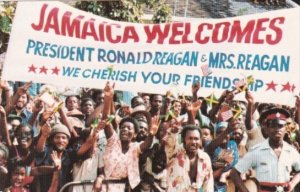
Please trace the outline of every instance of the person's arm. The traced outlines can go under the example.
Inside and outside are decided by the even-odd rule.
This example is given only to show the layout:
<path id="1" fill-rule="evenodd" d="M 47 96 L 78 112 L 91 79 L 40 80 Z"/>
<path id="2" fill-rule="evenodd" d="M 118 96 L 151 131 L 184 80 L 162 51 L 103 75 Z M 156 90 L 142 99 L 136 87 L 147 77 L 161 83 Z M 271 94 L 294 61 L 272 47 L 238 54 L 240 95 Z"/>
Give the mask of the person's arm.
<path id="1" fill-rule="evenodd" d="M 59 187 L 60 179 L 61 160 L 61 156 L 58 155 L 56 151 L 53 151 L 51 155 L 51 157 L 54 163 L 55 169 L 55 170 L 52 177 L 52 181 L 50 186 L 48 190 L 48 192 L 57 192 Z"/>
<path id="2" fill-rule="evenodd" d="M 289 190 L 287 191 L 293 191 L 293 190 L 298 183 L 299 185 L 300 179 L 300 172 L 299 172 L 295 174 L 291 180 L 288 185 Z"/>
<path id="3" fill-rule="evenodd" d="M 39 152 L 40 152 L 44 151 L 46 142 L 48 137 L 49 136 L 51 131 L 51 127 L 49 123 L 47 122 L 42 126 L 41 131 L 41 135 L 39 137 L 36 147 L 36 151 Z"/>
<path id="4" fill-rule="evenodd" d="M 193 124 L 194 126 L 195 122 L 196 112 L 200 109 L 202 102 L 199 100 L 194 101 L 196 102 L 191 103 L 187 103 L 187 108 L 188 120 L 187 124 Z"/>
<path id="5" fill-rule="evenodd" d="M 52 174 L 55 170 L 55 166 L 51 166 L 47 165 L 48 166 L 40 166 L 34 167 L 31 169 L 30 176 L 34 176 L 47 175 Z"/>
<path id="6" fill-rule="evenodd" d="M 0 105 L 0 125 L 2 128 L 2 130 L 1 131 L 6 141 L 8 147 L 11 147 L 12 145 L 12 141 L 10 139 L 9 133 L 7 125 L 7 121 L 6 112 L 4 108 L 2 108 L 4 107 Z"/>
<path id="7" fill-rule="evenodd" d="M 41 111 L 43 109 L 44 105 L 42 101 L 36 101 L 36 102 L 33 108 L 33 112 L 28 122 L 28 123 L 32 128 L 34 125 L 34 124 L 38 117 L 38 115 Z"/>
<path id="8" fill-rule="evenodd" d="M 199 81 L 194 83 L 193 82 L 192 89 L 192 97 L 193 97 L 192 101 L 195 102 L 198 100 L 198 96 L 197 95 L 200 88 L 200 82 Z"/>
<path id="9" fill-rule="evenodd" d="M 165 149 L 167 160 L 168 165 L 172 160 L 172 159 L 176 157 L 176 153 L 177 153 L 179 149 L 179 144 L 180 146 L 178 139 L 178 135 L 181 129 L 182 129 L 182 124 L 181 126 L 182 121 L 178 122 L 175 118 L 175 122 L 170 123 L 166 128 L 167 130 L 167 135 L 165 141 Z M 173 119 L 172 121 L 174 121 Z"/>
<path id="10" fill-rule="evenodd" d="M 245 122 L 246 129 L 248 130 L 252 130 L 253 126 L 253 121 L 251 120 L 253 120 L 254 104 L 254 99 L 251 93 L 247 90 L 245 94 L 246 99 L 248 103 L 247 106 Z"/>
<path id="11" fill-rule="evenodd" d="M 107 120 L 111 112 L 111 109 L 113 100 L 114 92 L 114 83 L 112 86 L 108 81 L 107 83 L 104 89 L 103 88 L 104 96 L 104 106 L 103 111 L 102 120 Z M 106 137 L 106 139 L 108 139 L 113 135 L 114 131 L 114 130 L 111 124 L 107 124 L 109 125 L 105 126 L 105 130 L 104 130 Z"/>
<path id="12" fill-rule="evenodd" d="M 224 99 L 228 96 L 226 95 L 230 92 L 227 90 L 225 90 L 222 94 L 218 100 L 218 102 L 215 106 L 214 104 L 211 110 L 210 109 L 208 116 L 209 114 L 209 119 L 210 117 L 211 121 L 215 123 L 217 121 L 216 116 L 216 115 L 220 109 L 221 108 L 221 104 L 226 100 Z"/>
<path id="13" fill-rule="evenodd" d="M 103 128 L 107 126 L 107 121 L 105 120 L 101 120 L 98 124 L 98 126 L 96 128 L 92 129 L 90 134 L 87 140 L 82 144 L 77 152 L 77 155 L 80 156 L 84 154 L 92 147 L 93 147 L 95 142 L 97 142 L 97 138 L 99 137 L 99 131 L 103 129 Z"/>
<path id="14" fill-rule="evenodd" d="M 217 147 L 221 145 L 222 142 L 228 135 L 229 134 L 234 130 L 234 125 L 231 123 L 235 120 L 231 119 L 230 123 L 228 125 L 227 129 L 219 135 L 208 144 L 207 149 L 207 153 L 211 155 L 212 155 Z"/>
<path id="15" fill-rule="evenodd" d="M 238 191 L 243 192 L 249 192 L 249 191 L 245 186 L 240 176 L 240 173 L 234 168 L 233 168 L 230 173 L 230 178 L 238 190 Z"/>
<path id="16" fill-rule="evenodd" d="M 71 133 L 72 137 L 77 138 L 75 137 L 79 137 L 79 136 L 76 131 L 71 125 L 68 120 L 66 115 L 63 109 L 61 108 L 59 108 L 58 112 L 59 112 L 61 119 L 62 123 L 68 128 L 70 133 Z"/>
<path id="17" fill-rule="evenodd" d="M 141 143 L 140 147 L 141 153 L 142 153 L 151 146 L 151 145 L 153 141 L 153 139 L 157 132 L 160 124 L 160 121 L 159 116 L 156 116 L 152 117 L 149 133 L 146 139 Z"/>
<path id="18" fill-rule="evenodd" d="M 0 100 L 1 100 L 0 104 L 1 102 L 2 104 L 2 99 L 1 101 L 2 96 L 3 93 L 4 95 L 4 97 L 6 101 L 5 109 L 6 107 L 8 108 L 12 107 L 10 105 L 10 100 L 12 95 L 12 91 L 8 82 L 6 81 L 1 81 L 0 85 L 1 91 L 2 89 L 0 96 L 1 96 Z"/>
<path id="19" fill-rule="evenodd" d="M 104 105 L 102 102 L 100 105 L 95 108 L 93 112 L 89 115 L 86 121 L 86 126 L 88 127 L 92 124 L 93 120 L 99 117 L 103 110 L 104 106 Z"/>

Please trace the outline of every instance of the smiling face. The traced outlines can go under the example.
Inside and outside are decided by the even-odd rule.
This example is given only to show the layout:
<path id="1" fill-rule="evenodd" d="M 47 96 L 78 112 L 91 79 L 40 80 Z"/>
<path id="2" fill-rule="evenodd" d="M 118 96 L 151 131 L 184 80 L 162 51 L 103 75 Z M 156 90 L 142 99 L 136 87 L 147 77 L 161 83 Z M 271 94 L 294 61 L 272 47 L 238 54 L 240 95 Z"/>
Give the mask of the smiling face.
<path id="1" fill-rule="evenodd" d="M 20 110 L 24 108 L 27 104 L 29 100 L 28 101 L 28 96 L 25 92 L 24 94 L 20 95 L 18 99 L 17 98 L 16 106 L 15 104 L 16 109 Z"/>
<path id="2" fill-rule="evenodd" d="M 69 140 L 66 134 L 62 133 L 56 133 L 53 137 L 53 143 L 55 147 L 55 148 L 57 151 L 61 151 L 65 150 L 69 142 Z"/>
<path id="3" fill-rule="evenodd" d="M 23 184 L 25 178 L 25 174 L 26 172 L 25 167 L 17 167 L 12 174 L 12 185 L 15 187 L 21 187 Z"/>
<path id="4" fill-rule="evenodd" d="M 28 149 L 31 145 L 33 141 L 33 134 L 31 130 L 28 126 L 24 126 L 20 125 L 17 129 L 15 133 L 15 136 L 17 140 L 18 144 L 21 148 L 22 149 Z"/>
<path id="5" fill-rule="evenodd" d="M 121 141 L 128 142 L 132 141 L 132 140 L 135 136 L 135 131 L 134 124 L 132 122 L 126 121 L 124 122 L 120 125 L 119 130 L 120 134 L 119 132 L 120 139 Z"/>
<path id="6" fill-rule="evenodd" d="M 179 116 L 181 112 L 182 106 L 180 102 L 181 101 L 177 101 L 173 102 L 173 109 L 176 117 L 178 117 Z"/>
<path id="7" fill-rule="evenodd" d="M 201 141 L 200 132 L 197 130 L 188 130 L 186 133 L 184 140 L 184 147 L 188 155 L 189 154 L 196 154 L 198 150 L 201 146 Z"/>

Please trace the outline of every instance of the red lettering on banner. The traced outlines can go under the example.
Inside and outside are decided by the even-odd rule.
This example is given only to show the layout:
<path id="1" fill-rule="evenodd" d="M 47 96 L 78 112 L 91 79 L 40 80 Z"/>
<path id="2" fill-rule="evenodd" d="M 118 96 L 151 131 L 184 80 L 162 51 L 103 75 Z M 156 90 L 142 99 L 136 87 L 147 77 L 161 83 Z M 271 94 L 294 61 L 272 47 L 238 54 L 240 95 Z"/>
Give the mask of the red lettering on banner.
<path id="1" fill-rule="evenodd" d="M 98 41 L 98 38 L 96 32 L 94 23 L 95 21 L 95 19 L 91 19 L 87 21 L 85 21 L 83 26 L 81 38 L 84 39 L 86 39 L 87 36 L 89 36 L 93 38 L 94 40 Z"/>
<path id="2" fill-rule="evenodd" d="M 279 43 L 282 38 L 282 29 L 275 24 L 278 22 L 280 23 L 278 24 L 284 24 L 285 20 L 285 18 L 283 17 L 277 17 L 279 18 L 275 18 L 270 21 L 270 23 L 269 28 L 273 30 L 276 34 L 274 39 L 272 39 L 272 35 L 268 35 L 266 36 L 266 40 L 268 44 L 273 45 Z"/>
<path id="3" fill-rule="evenodd" d="M 213 30 L 212 37 L 212 42 L 216 43 L 220 43 L 226 41 L 228 39 L 229 29 L 229 28 L 231 24 L 228 22 L 220 22 L 222 23 L 217 23 L 215 26 Z M 218 39 L 219 34 L 221 34 L 221 39 Z"/>
<path id="4" fill-rule="evenodd" d="M 64 36 L 68 36 L 73 37 L 75 32 L 75 37 L 78 38 L 80 38 L 80 24 L 81 20 L 85 17 L 80 15 L 76 17 L 76 18 L 71 21 L 71 17 L 72 13 L 70 12 L 66 12 L 63 17 L 62 19 L 62 23 L 61 34 Z"/>
<path id="5" fill-rule="evenodd" d="M 227 42 L 232 43 L 238 43 L 267 44 L 272 45 L 277 44 L 281 41 L 283 34 L 282 26 L 285 24 L 285 17 L 276 17 L 274 18 L 265 18 L 253 19 L 246 22 L 236 19 L 232 21 L 225 21 L 213 23 L 202 23 L 178 22 L 163 24 L 147 24 L 143 25 L 143 29 L 146 36 L 143 42 L 148 43 L 153 43 L 162 44 L 166 43 L 171 44 L 179 44 L 196 43 L 200 44 L 215 43 L 215 44 Z M 52 32 L 57 35 L 80 38 L 81 39 L 85 39 L 90 38 L 96 41 L 114 43 L 126 43 L 130 41 L 138 43 L 140 42 L 140 37 L 136 30 L 136 25 L 113 23 L 113 21 L 109 22 L 100 22 L 94 18 L 86 18 L 82 15 L 72 15 L 72 12 L 66 11 L 63 13 L 59 13 L 60 9 L 56 7 L 48 8 L 48 4 L 45 3 L 41 8 L 39 16 L 39 20 L 37 24 L 33 23 L 31 25 L 32 29 L 48 33 Z M 196 29 L 195 34 L 191 34 L 192 29 Z"/>
<path id="6" fill-rule="evenodd" d="M 170 30 L 170 24 L 161 25 L 157 24 L 153 25 L 145 25 L 144 29 L 146 33 L 147 37 L 147 43 L 152 43 L 153 40 L 157 38 L 156 37 L 158 38 L 157 41 L 158 44 L 163 44 L 165 39 L 168 35 Z M 162 27 L 163 29 L 160 28 Z"/>
<path id="7" fill-rule="evenodd" d="M 204 24 L 200 24 L 198 27 L 198 30 L 195 36 L 195 40 L 199 43 L 201 44 L 205 44 L 209 42 L 209 37 L 207 36 L 206 35 L 203 39 L 202 36 L 202 32 L 204 31 L 204 27 L 208 28 L 206 29 L 208 30 L 213 29 L 213 25 L 208 23 L 202 23 Z"/>
<path id="8" fill-rule="evenodd" d="M 257 22 L 257 24 L 256 24 L 253 36 L 253 43 L 258 44 L 262 44 L 264 43 L 264 39 L 262 39 L 258 36 L 262 33 L 259 32 L 263 32 L 266 31 L 266 26 L 264 26 L 269 19 L 267 18 L 261 18 L 263 19 L 258 19 Z"/>
<path id="9" fill-rule="evenodd" d="M 230 33 L 230 37 L 228 41 L 229 42 L 242 42 L 242 41 L 246 43 L 250 43 L 251 39 L 251 35 L 254 29 L 255 24 L 255 20 L 250 20 L 244 28 L 244 29 L 241 28 L 241 24 L 239 20 L 238 21 L 234 21 L 233 26 L 236 26 L 234 27 L 233 27 Z"/>
<path id="10" fill-rule="evenodd" d="M 124 30 L 124 37 L 122 43 L 124 43 L 128 41 L 129 39 L 133 39 L 134 42 L 138 42 L 139 41 L 139 37 L 134 27 L 135 26 L 126 26 Z"/>

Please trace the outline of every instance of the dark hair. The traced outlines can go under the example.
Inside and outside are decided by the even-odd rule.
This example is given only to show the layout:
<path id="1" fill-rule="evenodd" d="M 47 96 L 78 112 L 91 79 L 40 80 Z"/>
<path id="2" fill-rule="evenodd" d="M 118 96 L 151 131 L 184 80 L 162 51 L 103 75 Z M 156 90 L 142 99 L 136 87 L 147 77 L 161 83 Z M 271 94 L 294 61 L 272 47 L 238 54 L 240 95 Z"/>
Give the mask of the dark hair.
<path id="1" fill-rule="evenodd" d="M 212 135 L 214 134 L 213 127 L 205 125 L 200 128 L 202 129 L 208 129 Z"/>
<path id="2" fill-rule="evenodd" d="M 92 98 L 95 102 L 97 97 L 97 96 L 102 94 L 103 92 L 103 90 L 101 89 L 95 89 L 92 95 Z"/>
<path id="3" fill-rule="evenodd" d="M 137 133 L 139 129 L 139 125 L 136 119 L 132 117 L 127 117 L 123 118 L 120 122 L 119 125 L 120 127 L 123 123 L 128 122 L 132 123 L 134 126 L 135 133 Z"/>
<path id="4" fill-rule="evenodd" d="M 33 138 L 34 133 L 33 129 L 30 128 L 29 125 L 25 124 L 21 124 L 19 125 L 18 125 L 15 131 L 15 133 L 16 133 L 22 129 L 24 127 L 28 127 L 30 130 L 30 132 Z"/>
<path id="5" fill-rule="evenodd" d="M 83 107 L 83 106 L 86 102 L 91 101 L 93 106 L 95 106 L 95 103 L 93 99 L 89 97 L 86 97 L 82 99 L 81 102 L 81 107 Z"/>
<path id="6" fill-rule="evenodd" d="M 184 142 L 185 137 L 188 131 L 192 131 L 197 130 L 199 133 L 201 139 L 201 132 L 199 128 L 200 127 L 195 126 L 197 125 L 190 124 L 185 126 L 184 126 L 182 131 L 181 134 L 182 142 Z"/>
<path id="7" fill-rule="evenodd" d="M 67 105 L 68 100 L 72 97 L 73 97 L 77 98 L 78 102 L 79 105 L 80 103 L 80 97 L 77 95 L 70 95 L 66 97 L 65 100 L 65 105 Z"/>
<path id="8" fill-rule="evenodd" d="M 150 97 L 150 101 L 151 103 L 154 99 L 154 97 L 159 96 L 161 96 L 163 100 L 163 95 L 159 94 L 151 94 Z"/>
<path id="9" fill-rule="evenodd" d="M 131 107 L 133 108 L 137 106 L 134 106 L 135 102 L 133 102 L 139 98 L 144 102 L 143 98 L 140 96 L 134 96 L 131 100 Z"/>

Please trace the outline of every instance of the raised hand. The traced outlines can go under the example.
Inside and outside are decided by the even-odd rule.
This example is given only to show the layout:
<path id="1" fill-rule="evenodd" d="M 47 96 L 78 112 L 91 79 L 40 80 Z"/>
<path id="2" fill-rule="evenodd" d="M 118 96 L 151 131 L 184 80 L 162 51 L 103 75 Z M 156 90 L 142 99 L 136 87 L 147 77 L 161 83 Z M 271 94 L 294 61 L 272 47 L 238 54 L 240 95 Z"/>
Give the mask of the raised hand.
<path id="1" fill-rule="evenodd" d="M 1 104 L 0 106 L 0 115 L 1 117 L 5 117 L 6 116 L 6 112 L 3 106 Z"/>
<path id="2" fill-rule="evenodd" d="M 252 94 L 248 89 L 245 93 L 245 97 L 248 103 L 253 104 L 254 102 L 254 98 Z"/>
<path id="3" fill-rule="evenodd" d="M 6 81 L 1 80 L 0 84 L 0 88 L 7 91 L 8 90 L 10 90 L 10 87 L 8 82 Z"/>
<path id="4" fill-rule="evenodd" d="M 46 137 L 48 137 L 49 136 L 51 131 L 51 127 L 49 122 L 47 122 L 43 124 L 41 128 L 42 135 Z"/>
<path id="5" fill-rule="evenodd" d="M 202 102 L 201 100 L 197 100 L 196 102 L 188 103 L 187 106 L 187 110 L 193 113 L 194 112 L 198 111 L 200 109 Z"/>
<path id="6" fill-rule="evenodd" d="M 56 170 L 60 170 L 61 168 L 61 155 L 57 155 L 59 154 L 55 151 L 52 151 L 51 158 L 54 164 Z"/>
<path id="7" fill-rule="evenodd" d="M 194 83 L 193 82 L 192 89 L 192 93 L 193 95 L 197 95 L 198 90 L 199 92 L 200 86 L 200 82 L 199 81 Z"/>
<path id="8" fill-rule="evenodd" d="M 182 124 L 184 120 L 184 119 L 179 120 L 179 121 L 176 119 L 172 119 L 169 125 L 169 128 L 167 129 L 171 128 L 171 132 L 174 133 L 178 133 L 182 128 Z"/>
<path id="9" fill-rule="evenodd" d="M 154 134 L 155 136 L 157 132 L 160 125 L 161 121 L 158 115 L 153 117 L 152 117 L 151 121 L 151 125 L 150 128 L 149 133 L 154 136 Z"/>
<path id="10" fill-rule="evenodd" d="M 34 102 L 33 111 L 38 113 L 38 112 L 42 111 L 43 107 L 44 107 L 44 103 L 40 100 L 37 100 Z"/>
<path id="11" fill-rule="evenodd" d="M 114 82 L 111 86 L 110 82 L 107 82 L 105 88 L 103 90 L 105 96 L 108 97 L 112 98 L 114 94 L 114 90 L 115 84 Z"/>
<path id="12" fill-rule="evenodd" d="M 19 87 L 18 88 L 16 92 L 19 96 L 24 94 L 28 92 L 27 91 L 31 86 L 33 83 L 32 81 L 25 83 L 23 86 Z"/>

